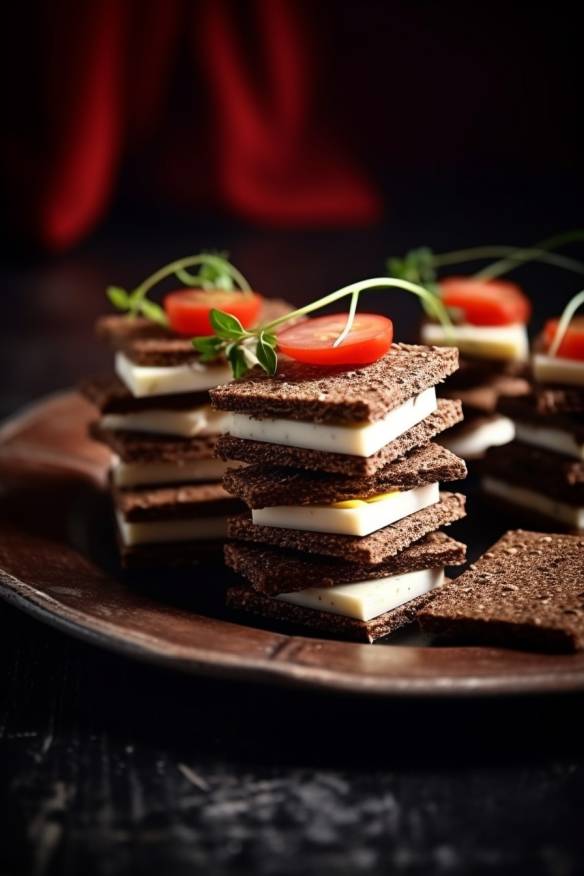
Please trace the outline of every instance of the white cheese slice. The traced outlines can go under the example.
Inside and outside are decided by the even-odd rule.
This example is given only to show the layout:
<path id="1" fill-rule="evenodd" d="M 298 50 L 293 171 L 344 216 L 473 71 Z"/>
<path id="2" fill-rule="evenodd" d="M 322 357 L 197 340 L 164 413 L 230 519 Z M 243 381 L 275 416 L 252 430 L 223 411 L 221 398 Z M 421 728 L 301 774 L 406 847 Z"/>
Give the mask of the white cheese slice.
<path id="1" fill-rule="evenodd" d="M 534 379 L 538 382 L 545 383 L 551 383 L 575 385 L 584 385 L 584 362 L 545 354 L 534 354 L 532 361 L 532 367 Z"/>
<path id="2" fill-rule="evenodd" d="M 224 538 L 226 534 L 226 517 L 220 517 L 150 521 L 128 522 L 118 513 L 117 518 L 119 531 L 124 545 L 131 546 L 140 544 L 211 540 Z"/>
<path id="3" fill-rule="evenodd" d="M 160 409 L 120 414 L 105 414 L 100 421 L 101 427 L 106 430 L 119 431 L 127 431 L 188 437 L 218 435 L 227 429 L 228 415 L 214 410 L 208 404 L 191 410 L 182 410 Z"/>
<path id="4" fill-rule="evenodd" d="M 498 446 L 506 444 L 513 440 L 515 436 L 515 428 L 513 422 L 508 417 L 499 416 L 485 423 L 476 425 L 471 432 L 470 428 L 462 434 L 452 436 L 447 433 L 440 442 L 454 453 L 465 459 L 476 459 L 482 457 L 487 449 L 492 446 Z"/>
<path id="5" fill-rule="evenodd" d="M 305 531 L 324 532 L 357 536 L 365 536 L 439 501 L 439 483 L 434 483 L 407 491 L 400 492 L 382 500 L 363 504 L 353 508 L 337 508 L 324 505 L 290 506 L 276 506 L 252 510 L 252 520 L 254 524 Z"/>
<path id="6" fill-rule="evenodd" d="M 482 486 L 486 493 L 518 506 L 524 507 L 531 511 L 540 513 L 563 524 L 579 530 L 584 529 L 584 508 L 558 501 L 551 497 L 530 489 L 509 484 L 490 476 L 483 479 Z"/>
<path id="7" fill-rule="evenodd" d="M 520 441 L 529 445 L 545 449 L 580 460 L 584 460 L 584 444 L 577 441 L 573 434 L 559 429 L 536 426 L 532 424 L 516 422 L 515 426 L 516 438 Z"/>
<path id="8" fill-rule="evenodd" d="M 408 430 L 419 423 L 436 410 L 437 406 L 435 389 L 431 387 L 391 411 L 382 419 L 375 422 L 349 426 L 321 424 L 284 419 L 261 419 L 242 414 L 232 414 L 228 427 L 229 434 L 239 438 L 329 452 L 369 457 Z"/>
<path id="9" fill-rule="evenodd" d="M 115 369 L 118 376 L 135 397 L 153 396 L 192 392 L 201 392 L 230 381 L 232 377 L 228 364 L 208 365 L 195 361 L 182 365 L 159 367 L 138 365 L 130 360 L 124 353 L 118 352 L 115 359 Z"/>
<path id="10" fill-rule="evenodd" d="M 365 621 L 370 620 L 396 608 L 420 596 L 441 585 L 444 579 L 444 568 L 423 570 L 385 577 L 379 579 L 339 585 L 331 588 L 312 588 L 297 592 L 281 594 L 274 598 L 281 601 L 317 610 Z"/>
<path id="11" fill-rule="evenodd" d="M 423 342 L 430 345 L 445 346 L 456 346 L 462 353 L 479 358 L 526 361 L 528 357 L 529 351 L 528 338 L 526 328 L 523 324 L 515 324 L 504 326 L 476 326 L 468 324 L 454 325 L 449 331 L 436 323 L 425 323 L 422 327 L 422 338 Z"/>
<path id="12" fill-rule="evenodd" d="M 235 467 L 234 463 L 229 464 L 217 459 L 210 459 L 196 460 L 180 464 L 173 462 L 128 463 L 117 458 L 113 463 L 111 469 L 112 480 L 115 486 L 124 488 L 149 485 L 197 482 L 220 481 L 229 466 Z"/>

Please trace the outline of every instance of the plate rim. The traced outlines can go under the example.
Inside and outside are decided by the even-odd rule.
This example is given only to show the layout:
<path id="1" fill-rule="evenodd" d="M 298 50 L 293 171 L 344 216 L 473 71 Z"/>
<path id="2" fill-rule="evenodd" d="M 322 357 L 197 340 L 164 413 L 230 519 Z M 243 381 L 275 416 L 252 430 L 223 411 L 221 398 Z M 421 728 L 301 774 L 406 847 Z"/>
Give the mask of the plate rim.
<path id="1" fill-rule="evenodd" d="M 306 644 L 325 648 L 332 640 L 277 633 L 280 643 L 265 657 L 246 657 L 228 652 L 208 652 L 193 645 L 189 647 L 183 656 L 168 653 L 168 646 L 158 637 L 134 631 L 132 640 L 125 638 L 122 631 L 106 621 L 62 603 L 11 573 L 0 569 L 0 596 L 10 604 L 49 626 L 90 644 L 130 658 L 187 674 L 258 683 L 285 685 L 291 688 L 372 697 L 411 699 L 427 699 L 490 697 L 578 692 L 584 690 L 584 664 L 521 674 L 520 668 L 505 673 L 461 676 L 445 676 L 442 682 L 435 678 L 394 675 L 381 676 L 350 674 L 345 671 L 304 664 L 293 660 L 294 650 Z M 56 392 L 33 401 L 0 423 L 0 447 L 5 455 L 13 451 L 21 459 L 26 458 L 27 450 L 26 442 L 6 446 L 7 437 L 14 438 L 22 427 L 46 415 L 51 405 L 72 399 L 79 394 L 70 389 Z M 69 461 L 52 451 L 47 453 L 46 464 L 72 472 L 84 471 L 95 479 L 96 465 L 84 460 Z M 333 640 L 336 646 L 374 648 L 381 647 Z M 505 650 L 494 648 L 473 648 L 486 654 Z M 218 623 L 240 625 L 234 621 L 216 618 Z M 444 650 L 469 650 L 460 646 Z M 39 462 L 42 457 L 40 452 L 33 461 Z M 417 647 L 396 645 L 395 649 Z M 194 617 L 203 617 L 194 612 Z"/>

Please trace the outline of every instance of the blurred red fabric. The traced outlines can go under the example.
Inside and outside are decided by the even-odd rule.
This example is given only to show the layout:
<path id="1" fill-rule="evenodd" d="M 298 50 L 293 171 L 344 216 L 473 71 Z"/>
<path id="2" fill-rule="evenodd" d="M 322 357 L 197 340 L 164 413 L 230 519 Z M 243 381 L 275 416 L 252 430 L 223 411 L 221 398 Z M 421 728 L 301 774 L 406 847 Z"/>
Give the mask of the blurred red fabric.
<path id="1" fill-rule="evenodd" d="M 316 99 L 319 78 L 318 49 L 303 5 L 294 0 L 164 0 L 90 0 L 54 3 L 40 2 L 32 26 L 36 33 L 36 53 L 29 76 L 26 111 L 16 103 L 0 158 L 7 175 L 11 222 L 40 244 L 55 251 L 75 243 L 98 222 L 112 200 L 122 165 L 129 163 L 142 193 L 152 196 L 158 189 L 202 210 L 214 208 L 256 221 L 285 225 L 362 224 L 379 218 L 381 200 L 333 123 Z"/>
<path id="2" fill-rule="evenodd" d="M 0 218 L 14 235 L 56 251 L 74 244 L 94 228 L 114 201 L 153 215 L 166 203 L 198 217 L 220 213 L 273 226 L 363 225 L 378 220 L 385 199 L 395 222 L 424 211 L 429 188 L 446 203 L 461 190 L 474 201 L 486 193 L 495 203 L 510 180 L 531 190 L 540 179 L 581 179 L 583 136 L 577 107 L 581 104 L 580 31 L 543 4 L 531 4 L 528 17 L 521 2 L 492 0 L 486 5 L 414 3 L 403 0 L 42 0 L 6 4 L 2 12 L 0 178 Z"/>

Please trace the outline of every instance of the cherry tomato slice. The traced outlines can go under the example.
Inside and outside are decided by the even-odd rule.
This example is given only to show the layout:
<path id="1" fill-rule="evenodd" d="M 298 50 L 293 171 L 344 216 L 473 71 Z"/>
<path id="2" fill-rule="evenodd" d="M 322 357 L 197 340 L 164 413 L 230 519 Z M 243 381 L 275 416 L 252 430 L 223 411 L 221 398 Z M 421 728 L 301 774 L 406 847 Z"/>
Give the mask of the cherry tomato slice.
<path id="1" fill-rule="evenodd" d="M 349 336 L 337 347 L 333 347 L 334 342 L 342 331 L 346 323 L 347 315 L 343 313 L 309 319 L 278 334 L 278 349 L 284 354 L 298 361 L 310 364 L 331 366 L 344 365 L 363 365 L 371 363 L 382 357 L 390 348 L 393 337 L 393 325 L 391 320 L 380 315 L 361 313 L 356 314 Z"/>
<path id="2" fill-rule="evenodd" d="M 574 317 L 571 321 L 569 326 L 563 338 L 556 355 L 565 358 L 579 360 L 584 360 L 584 317 Z M 543 334 L 545 347 L 547 351 L 554 340 L 559 322 L 559 319 L 552 319 L 546 322 Z"/>
<path id="3" fill-rule="evenodd" d="M 164 306 L 171 328 L 179 334 L 189 336 L 206 336 L 214 333 L 209 318 L 210 309 L 218 309 L 237 317 L 245 329 L 257 322 L 263 298 L 256 293 L 247 293 L 216 290 L 193 289 L 189 288 L 170 293 L 164 298 Z"/>
<path id="4" fill-rule="evenodd" d="M 518 285 L 510 282 L 501 280 L 483 280 L 458 276 L 440 280 L 441 297 L 446 307 L 461 310 L 465 322 L 478 326 L 499 326 L 517 323 L 524 324 L 528 322 L 531 311 L 531 304 Z"/>

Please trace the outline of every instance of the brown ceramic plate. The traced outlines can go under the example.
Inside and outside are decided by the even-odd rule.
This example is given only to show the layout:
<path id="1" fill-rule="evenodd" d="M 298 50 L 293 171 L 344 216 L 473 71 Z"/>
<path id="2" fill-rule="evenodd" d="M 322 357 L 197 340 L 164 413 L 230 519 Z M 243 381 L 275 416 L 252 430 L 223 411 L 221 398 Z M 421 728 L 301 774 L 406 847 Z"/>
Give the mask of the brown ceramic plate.
<path id="1" fill-rule="evenodd" d="M 363 695 L 410 696 L 473 695 L 562 691 L 584 689 L 584 655 L 556 656 L 483 648 L 440 648 L 403 635 L 390 642 L 372 646 L 291 635 L 237 621 L 223 610 L 220 594 L 228 573 L 220 568 L 207 577 L 198 571 L 175 581 L 155 575 L 152 580 L 124 581 L 117 571 L 104 484 L 108 454 L 85 437 L 90 408 L 73 391 L 48 398 L 14 417 L 0 429 L 0 476 L 3 499 L 0 512 L 0 595 L 43 621 L 106 648 L 188 672 L 206 675 L 350 692 Z"/>

